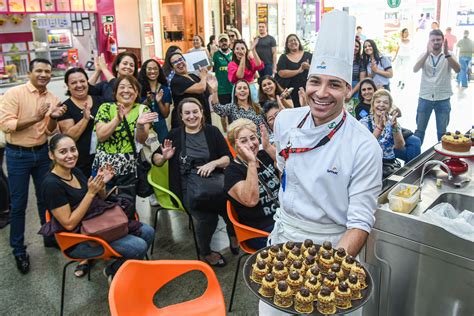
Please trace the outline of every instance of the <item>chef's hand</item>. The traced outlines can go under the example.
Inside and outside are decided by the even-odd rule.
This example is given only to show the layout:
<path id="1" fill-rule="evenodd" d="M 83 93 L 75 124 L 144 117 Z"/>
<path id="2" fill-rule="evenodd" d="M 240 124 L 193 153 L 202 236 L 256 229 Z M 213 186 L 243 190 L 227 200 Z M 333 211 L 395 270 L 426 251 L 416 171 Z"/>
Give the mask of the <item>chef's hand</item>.
<path id="1" fill-rule="evenodd" d="M 209 177 L 216 167 L 215 163 L 212 161 L 202 166 L 197 167 L 197 174 L 202 177 Z"/>

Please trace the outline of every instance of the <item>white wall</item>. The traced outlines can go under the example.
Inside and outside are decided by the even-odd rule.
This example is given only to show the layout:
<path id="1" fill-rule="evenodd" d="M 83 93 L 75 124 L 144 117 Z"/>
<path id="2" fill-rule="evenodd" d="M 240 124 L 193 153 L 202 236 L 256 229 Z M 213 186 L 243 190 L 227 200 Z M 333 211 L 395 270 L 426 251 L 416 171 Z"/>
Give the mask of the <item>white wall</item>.
<path id="1" fill-rule="evenodd" d="M 138 0 L 114 0 L 115 12 L 116 24 L 118 31 L 119 29 L 117 41 L 118 40 L 118 47 L 124 47 L 141 48 L 140 35 L 140 26 L 139 15 Z"/>

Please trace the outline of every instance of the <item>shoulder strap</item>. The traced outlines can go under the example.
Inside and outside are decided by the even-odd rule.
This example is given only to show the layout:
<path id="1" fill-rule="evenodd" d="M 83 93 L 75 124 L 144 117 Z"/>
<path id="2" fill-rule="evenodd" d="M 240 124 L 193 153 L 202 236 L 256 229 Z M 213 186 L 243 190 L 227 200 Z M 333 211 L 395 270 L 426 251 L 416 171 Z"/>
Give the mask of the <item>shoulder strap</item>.
<path id="1" fill-rule="evenodd" d="M 138 156 L 135 143 L 135 140 L 132 133 L 130 129 L 130 127 L 127 120 L 125 116 L 124 116 L 123 120 L 125 127 L 126 133 L 127 131 L 127 136 L 128 136 L 132 146 L 133 150 L 133 152 L 135 159 L 138 159 Z"/>

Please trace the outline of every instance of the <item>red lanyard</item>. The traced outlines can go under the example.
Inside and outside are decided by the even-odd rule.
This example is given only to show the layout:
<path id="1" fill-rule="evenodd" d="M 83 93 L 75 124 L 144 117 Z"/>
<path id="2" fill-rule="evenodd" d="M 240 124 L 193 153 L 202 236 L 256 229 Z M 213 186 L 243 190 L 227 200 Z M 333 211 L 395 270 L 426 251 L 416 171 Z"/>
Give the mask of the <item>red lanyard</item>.
<path id="1" fill-rule="evenodd" d="M 328 143 L 331 139 L 344 123 L 346 119 L 346 111 L 344 111 L 342 119 L 338 123 L 333 129 L 312 148 L 293 148 L 289 139 L 288 143 L 286 148 L 280 151 L 279 155 L 283 157 L 286 161 L 289 157 L 290 153 L 302 153 L 306 152 L 311 151 L 319 147 L 321 147 Z M 298 125 L 297 128 L 301 128 L 304 124 L 310 113 L 309 111 Z"/>

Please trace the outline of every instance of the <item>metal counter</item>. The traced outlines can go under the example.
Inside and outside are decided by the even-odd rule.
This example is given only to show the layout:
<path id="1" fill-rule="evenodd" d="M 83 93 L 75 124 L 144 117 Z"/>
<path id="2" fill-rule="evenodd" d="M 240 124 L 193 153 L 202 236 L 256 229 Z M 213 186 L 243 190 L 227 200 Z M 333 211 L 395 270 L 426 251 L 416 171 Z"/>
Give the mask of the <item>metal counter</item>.
<path id="1" fill-rule="evenodd" d="M 437 167 L 433 168 L 426 174 L 420 202 L 410 214 L 397 213 L 379 208 L 375 215 L 376 221 L 365 248 L 361 255 L 374 279 L 374 295 L 364 308 L 363 315 L 398 316 L 409 316 L 436 315 L 449 316 L 474 315 L 474 243 L 460 238 L 437 226 L 425 221 L 419 217 L 441 194 L 451 192 L 474 197 L 474 159 L 462 159 L 469 164 L 469 171 L 455 178 L 453 183 L 462 178 L 469 177 L 473 180 L 460 189 L 448 183 L 446 174 Z M 418 185 L 424 163 L 429 160 L 443 160 L 447 158 L 431 149 L 384 181 L 384 188 L 379 200 L 379 204 L 387 203 L 388 192 L 398 182 Z M 443 182 L 441 188 L 436 187 L 436 178 L 441 178 Z"/>

